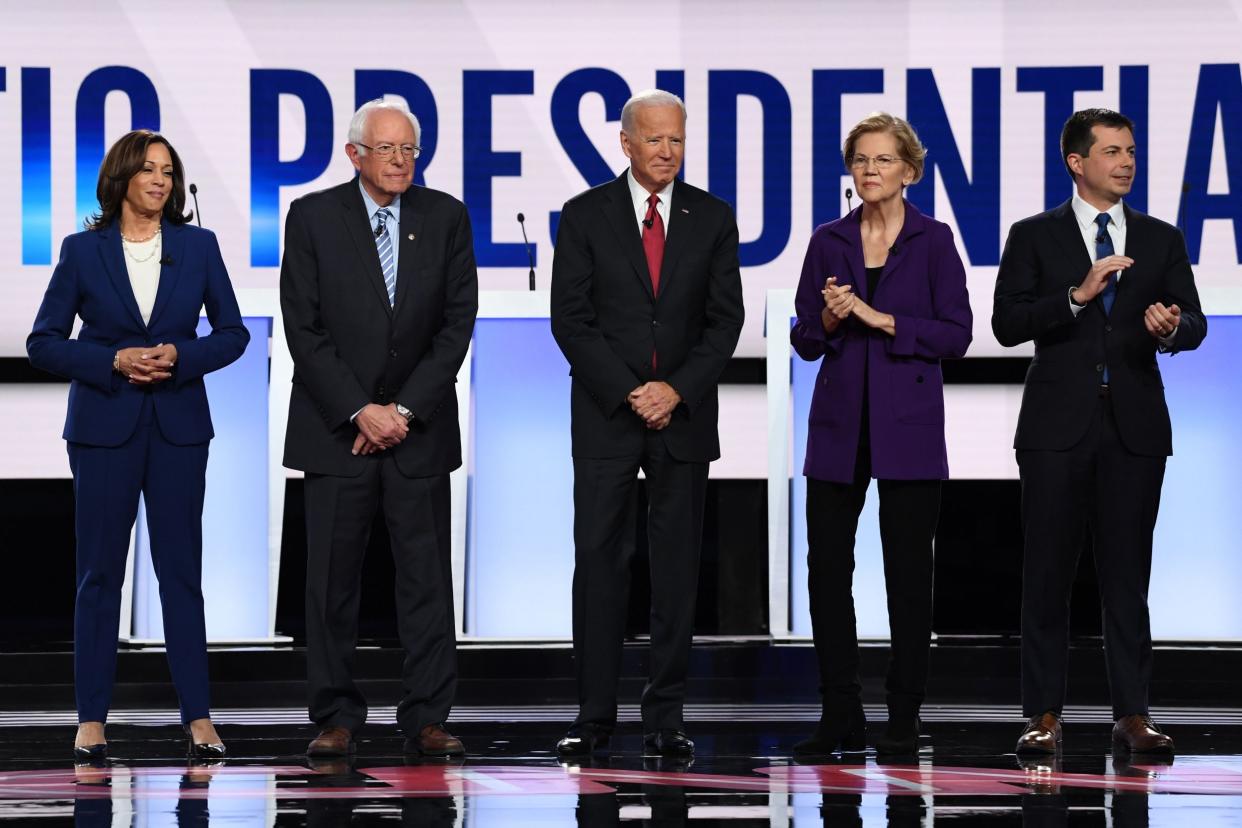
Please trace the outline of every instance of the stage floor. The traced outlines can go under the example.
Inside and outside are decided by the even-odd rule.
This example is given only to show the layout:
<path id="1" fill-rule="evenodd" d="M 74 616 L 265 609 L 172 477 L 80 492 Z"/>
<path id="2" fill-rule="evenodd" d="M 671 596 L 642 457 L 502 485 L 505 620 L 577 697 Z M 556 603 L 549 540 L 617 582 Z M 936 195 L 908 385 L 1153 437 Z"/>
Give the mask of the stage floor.
<path id="1" fill-rule="evenodd" d="M 1010 751 L 1022 725 L 1013 708 L 929 708 L 920 756 L 895 763 L 879 762 L 873 753 L 805 763 L 792 760 L 790 746 L 809 731 L 812 708 L 785 706 L 737 708 L 701 706 L 687 710 L 699 755 L 688 765 L 644 756 L 632 708 L 626 708 L 611 754 L 571 766 L 557 762 L 551 749 L 565 727 L 564 708 L 462 709 L 449 724 L 470 752 L 464 761 L 421 761 L 401 756 L 402 741 L 387 710 L 379 709 L 360 735 L 358 755 L 349 761 L 311 761 L 301 754 L 313 732 L 295 709 L 216 711 L 231 758 L 217 765 L 186 764 L 183 738 L 166 713 L 118 712 L 108 730 L 112 760 L 107 767 L 72 767 L 72 714 L 27 712 L 0 717 L 0 818 L 41 825 L 124 826 L 220 825 L 599 826 L 617 825 L 844 826 L 1016 825 L 1181 826 L 1242 825 L 1242 710 L 1162 710 L 1156 715 L 1177 742 L 1179 757 L 1168 766 L 1111 757 L 1106 711 L 1089 708 L 1068 711 L 1064 753 L 1058 762 L 1020 763 Z"/>

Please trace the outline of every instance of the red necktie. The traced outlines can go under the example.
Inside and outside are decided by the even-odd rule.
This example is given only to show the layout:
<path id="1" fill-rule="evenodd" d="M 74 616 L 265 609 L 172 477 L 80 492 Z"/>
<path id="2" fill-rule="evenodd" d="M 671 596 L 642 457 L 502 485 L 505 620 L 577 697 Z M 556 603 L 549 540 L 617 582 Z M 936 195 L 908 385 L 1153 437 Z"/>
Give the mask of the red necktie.
<path id="1" fill-rule="evenodd" d="M 648 205 L 648 210 L 643 223 L 642 243 L 647 261 L 654 295 L 658 296 L 660 275 L 665 243 L 664 223 L 657 208 L 660 200 L 658 195 L 652 194 L 647 201 Z"/>

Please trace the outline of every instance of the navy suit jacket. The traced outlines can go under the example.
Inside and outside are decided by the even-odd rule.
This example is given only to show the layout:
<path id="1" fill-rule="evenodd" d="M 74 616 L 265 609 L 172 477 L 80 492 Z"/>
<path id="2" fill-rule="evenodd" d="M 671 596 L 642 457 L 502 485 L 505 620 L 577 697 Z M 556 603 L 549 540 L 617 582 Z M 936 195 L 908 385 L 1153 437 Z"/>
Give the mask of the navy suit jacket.
<path id="1" fill-rule="evenodd" d="M 130 284 L 118 225 L 71 234 L 64 241 L 59 258 L 26 345 L 32 366 L 71 379 L 64 436 L 67 441 L 96 446 L 119 446 L 133 434 L 146 396 L 150 395 L 162 435 L 175 445 L 204 443 L 214 437 L 203 376 L 236 360 L 250 341 L 214 233 L 189 225 L 162 223 L 164 261 L 149 323 L 144 325 Z M 169 342 L 177 347 L 177 362 L 172 378 L 149 387 L 132 384 L 111 369 L 115 353 L 122 348 L 156 345 Z M 212 326 L 212 334 L 198 339 L 196 330 L 204 306 Z M 76 316 L 83 320 L 77 339 L 70 338 Z"/>
<path id="2" fill-rule="evenodd" d="M 1104 366 L 1108 366 L 1113 413 L 1123 443 L 1134 454 L 1157 457 L 1172 455 L 1172 429 L 1157 359 L 1158 343 L 1143 326 L 1145 308 L 1156 302 L 1179 305 L 1182 316 L 1169 352 L 1196 349 L 1208 332 L 1183 237 L 1178 228 L 1125 206 L 1127 229 L 1125 254 L 1136 263 L 1121 276 L 1111 314 L 1105 314 L 1100 296 L 1075 316 L 1069 305 L 1068 291 L 1079 284 L 1092 264 L 1069 200 L 1053 209 L 1013 224 L 999 267 L 995 289 L 992 325 L 997 340 L 1007 348 L 1033 339 L 1036 351 L 1027 373 L 1014 446 L 1019 450 L 1067 451 L 1083 437 L 1095 415 Z"/>

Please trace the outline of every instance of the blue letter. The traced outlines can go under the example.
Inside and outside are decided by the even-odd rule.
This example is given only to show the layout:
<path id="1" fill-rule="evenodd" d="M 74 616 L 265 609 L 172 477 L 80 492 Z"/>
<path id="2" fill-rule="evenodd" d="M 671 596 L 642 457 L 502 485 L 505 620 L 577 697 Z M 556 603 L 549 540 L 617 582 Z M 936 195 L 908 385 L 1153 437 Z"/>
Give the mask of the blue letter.
<path id="1" fill-rule="evenodd" d="M 395 70 L 357 70 L 355 78 L 355 110 L 368 101 L 390 95 L 402 97 L 419 121 L 420 129 L 419 141 L 421 152 L 415 164 L 414 183 L 425 187 L 425 173 L 435 153 L 438 135 L 438 111 L 432 91 L 420 77 L 412 73 Z"/>
<path id="2" fill-rule="evenodd" d="M 841 179 L 846 173 L 841 154 L 843 134 L 841 119 L 841 97 L 846 94 L 882 93 L 884 86 L 883 69 L 864 69 L 836 70 L 813 70 L 812 94 L 812 228 L 840 217 Z"/>
<path id="3" fill-rule="evenodd" d="M 753 157 L 759 147 L 763 147 L 761 184 L 762 210 L 762 229 L 757 239 L 739 244 L 739 259 L 742 266 L 762 265 L 778 257 L 788 242 L 791 226 L 792 145 L 790 100 L 784 88 L 775 77 L 762 72 L 745 70 L 718 70 L 709 72 L 709 131 L 708 162 L 710 187 L 714 194 L 737 207 L 738 126 L 737 99 L 744 94 L 759 100 L 763 113 L 761 134 L 748 128 L 744 143 L 746 155 Z"/>
<path id="4" fill-rule="evenodd" d="M 1045 96 L 1044 119 L 1044 209 L 1051 209 L 1069 197 L 1073 190 L 1073 180 L 1066 169 L 1060 147 L 1060 136 L 1065 122 L 1074 111 L 1074 95 L 1076 91 L 1094 91 L 1103 89 L 1103 69 L 1099 66 L 1077 67 L 1020 67 L 1017 71 L 1017 92 L 1043 92 Z"/>
<path id="5" fill-rule="evenodd" d="M 1149 86 L 1147 65 L 1120 66 L 1120 111 L 1134 122 L 1134 137 L 1136 145 L 1136 166 L 1132 186 L 1124 201 L 1135 209 L 1144 212 L 1148 212 L 1148 110 Z"/>
<path id="6" fill-rule="evenodd" d="M 1179 222 L 1184 228 L 1191 263 L 1198 263 L 1204 222 L 1210 219 L 1227 219 L 1232 221 L 1238 262 L 1242 264 L 1242 77 L 1239 72 L 1239 64 L 1206 64 L 1201 66 L 1189 137 L 1184 179 L 1184 209 Z M 1207 194 L 1218 107 L 1223 141 L 1229 191 L 1222 194 Z"/>
<path id="7" fill-rule="evenodd" d="M 79 227 L 92 214 L 98 211 L 97 187 L 99 172 L 106 151 L 104 131 L 106 98 L 113 91 L 123 92 L 129 99 L 131 111 L 131 129 L 147 129 L 158 131 L 160 126 L 160 106 L 155 88 L 146 75 L 130 67 L 110 66 L 97 69 L 85 78 L 79 90 L 76 103 L 76 214 Z"/>
<path id="8" fill-rule="evenodd" d="M 280 187 L 315 180 L 327 167 L 331 158 L 333 120 L 330 96 L 322 81 L 305 71 L 277 69 L 252 69 L 250 97 L 251 125 L 251 266 L 278 266 L 280 262 Z M 280 95 L 291 95 L 301 100 L 305 113 L 305 144 L 302 154 L 294 160 L 281 162 L 280 153 L 279 99 Z"/>
<path id="9" fill-rule="evenodd" d="M 910 69 L 907 73 L 907 114 L 928 151 L 924 176 L 921 182 L 909 188 L 908 197 L 924 213 L 935 215 L 935 171 L 939 171 L 971 265 L 998 265 L 1000 248 L 1000 141 L 1001 123 L 1000 70 L 996 68 L 977 68 L 972 70 L 972 176 L 968 178 L 931 69 Z"/>
<path id="10" fill-rule="evenodd" d="M 551 100 L 551 116 L 554 130 L 568 157 L 590 187 L 605 183 L 617 175 L 591 142 L 579 120 L 579 103 L 586 94 L 597 93 L 603 99 L 606 121 L 618 121 L 624 104 L 631 94 L 628 84 L 615 71 L 599 68 L 587 68 L 572 72 L 560 81 L 553 92 Z M 550 238 L 556 240 L 560 211 L 552 211 L 549 216 Z M 619 153 L 619 142 L 612 147 L 614 154 Z"/>
<path id="11" fill-rule="evenodd" d="M 52 247 L 51 226 L 52 216 L 51 197 L 50 68 L 22 68 L 21 73 L 22 95 L 22 265 L 51 265 Z"/>
<path id="12" fill-rule="evenodd" d="M 463 74 L 463 195 L 470 214 L 474 235 L 476 261 L 479 267 L 524 267 L 528 264 L 523 243 L 497 243 L 493 241 L 492 224 L 492 178 L 500 176 L 519 176 L 521 172 L 521 152 L 496 152 L 492 150 L 493 117 L 492 112 L 492 98 L 497 95 L 533 95 L 533 70 L 467 70 Z"/>

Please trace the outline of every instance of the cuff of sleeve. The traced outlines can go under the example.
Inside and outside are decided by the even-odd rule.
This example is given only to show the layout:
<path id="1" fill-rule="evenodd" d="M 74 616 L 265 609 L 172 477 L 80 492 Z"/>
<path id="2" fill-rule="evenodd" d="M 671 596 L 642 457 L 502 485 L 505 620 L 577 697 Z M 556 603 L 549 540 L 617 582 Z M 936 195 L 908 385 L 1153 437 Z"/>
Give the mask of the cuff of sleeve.
<path id="1" fill-rule="evenodd" d="M 894 314 L 894 335 L 889 344 L 889 353 L 897 355 L 913 355 L 916 336 L 914 318 Z"/>
<path id="2" fill-rule="evenodd" d="M 1074 317 L 1076 318 L 1082 310 L 1083 310 L 1088 306 L 1078 304 L 1072 299 L 1072 295 L 1076 287 L 1072 287 L 1066 292 L 1070 310 Z"/>

